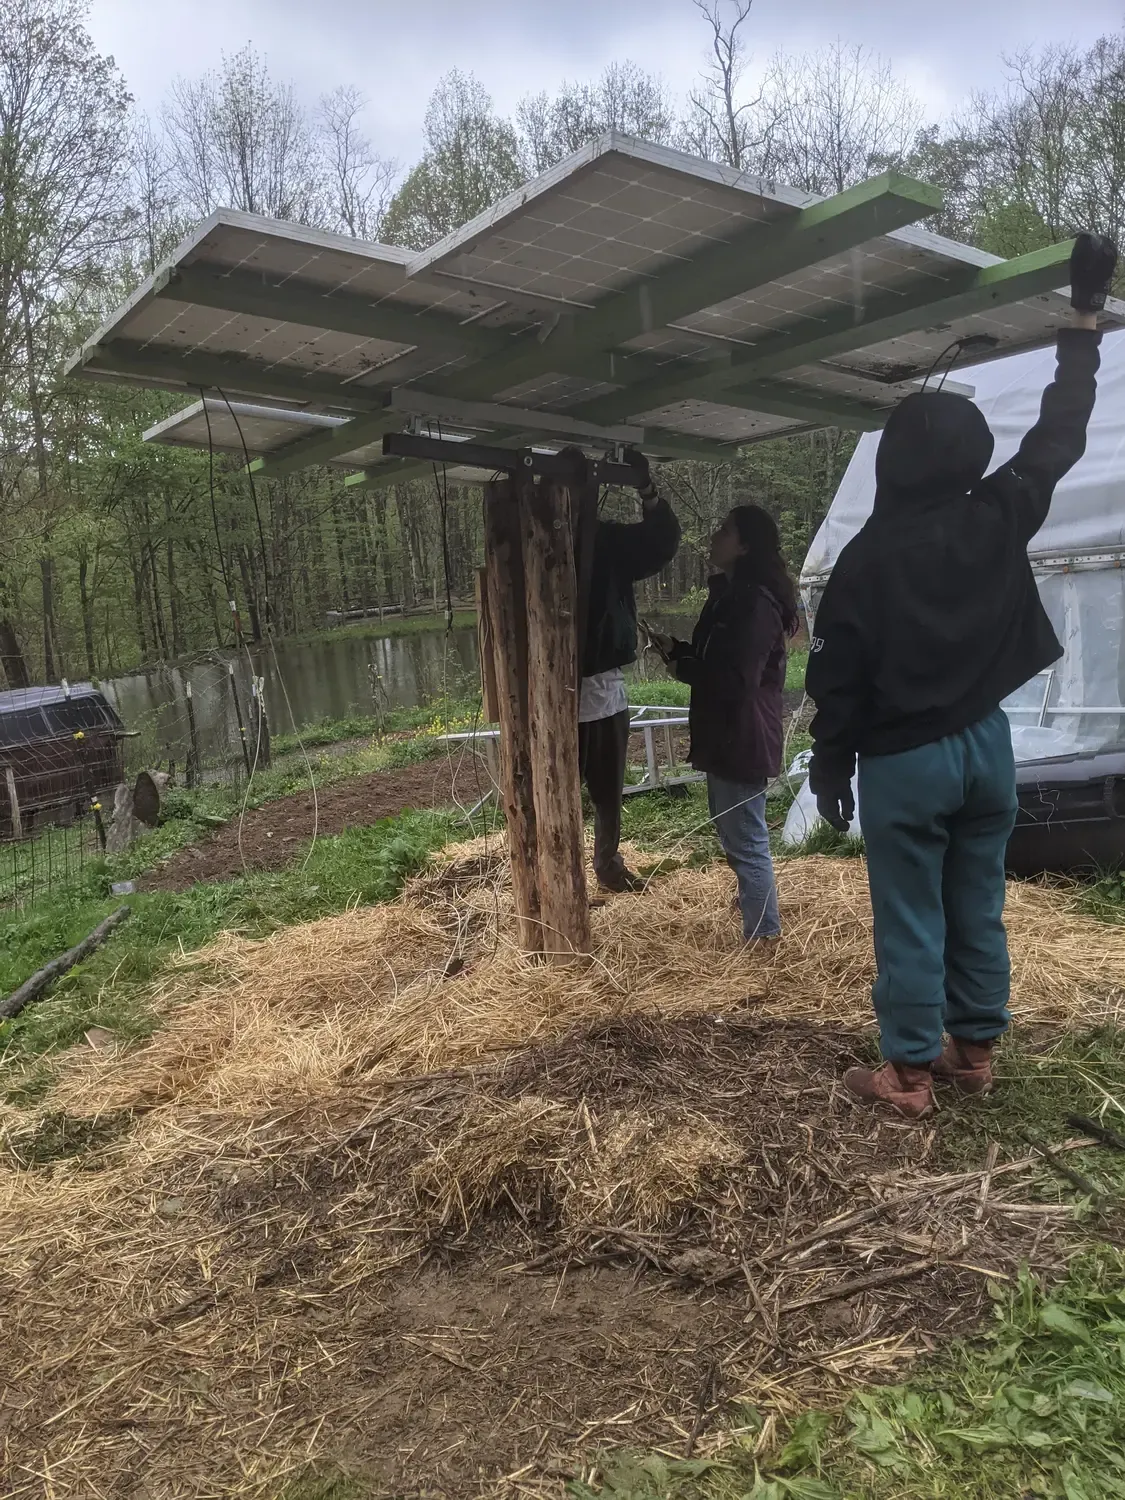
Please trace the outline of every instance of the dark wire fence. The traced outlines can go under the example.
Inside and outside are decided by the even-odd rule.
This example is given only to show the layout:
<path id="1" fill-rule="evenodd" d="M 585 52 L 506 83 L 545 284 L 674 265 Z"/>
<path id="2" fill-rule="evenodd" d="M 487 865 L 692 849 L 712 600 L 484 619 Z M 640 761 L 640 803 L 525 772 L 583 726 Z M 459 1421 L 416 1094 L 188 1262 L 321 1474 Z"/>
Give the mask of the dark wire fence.
<path id="1" fill-rule="evenodd" d="M 272 759 L 271 726 L 261 679 L 248 666 L 239 671 L 232 662 L 207 658 L 191 663 L 190 678 L 180 673 L 181 692 L 166 693 L 146 710 L 128 712 L 125 731 L 81 730 L 0 749 L 0 908 L 21 907 L 74 883 L 88 866 L 114 848 L 115 801 L 118 786 L 132 787 L 141 771 L 166 771 L 173 786 L 194 791 L 214 790 L 234 799 L 243 796 L 250 776 L 269 767 Z"/>

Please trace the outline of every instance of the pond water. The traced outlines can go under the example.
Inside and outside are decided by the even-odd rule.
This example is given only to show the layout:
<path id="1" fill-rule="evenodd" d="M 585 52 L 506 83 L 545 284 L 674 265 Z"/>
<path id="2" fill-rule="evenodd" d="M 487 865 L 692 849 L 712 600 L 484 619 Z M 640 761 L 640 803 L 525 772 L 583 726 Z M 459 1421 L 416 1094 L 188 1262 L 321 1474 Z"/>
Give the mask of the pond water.
<path id="1" fill-rule="evenodd" d="M 138 733 L 147 758 L 184 764 L 190 745 L 188 684 L 202 763 L 206 764 L 238 752 L 239 713 L 248 726 L 252 675 L 263 678 L 267 713 L 273 732 L 285 732 L 323 719 L 374 713 L 376 691 L 390 709 L 415 707 L 442 696 L 470 696 L 479 691 L 479 659 L 475 627 L 461 628 L 448 633 L 440 629 L 380 637 L 361 637 L 345 633 L 313 642 L 277 642 L 275 646 L 251 646 L 239 656 L 217 652 L 189 665 L 160 668 L 103 682 L 102 687 L 129 729 Z M 686 622 L 677 616 L 674 627 L 682 634 Z"/>

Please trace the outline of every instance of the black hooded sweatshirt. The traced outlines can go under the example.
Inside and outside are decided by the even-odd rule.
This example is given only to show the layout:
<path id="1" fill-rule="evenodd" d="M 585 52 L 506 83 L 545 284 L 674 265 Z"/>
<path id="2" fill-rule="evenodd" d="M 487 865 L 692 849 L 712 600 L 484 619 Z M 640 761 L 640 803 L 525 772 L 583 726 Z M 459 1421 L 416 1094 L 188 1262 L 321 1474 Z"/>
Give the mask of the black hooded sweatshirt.
<path id="1" fill-rule="evenodd" d="M 1085 452 L 1087 424 L 1094 405 L 1100 333 L 1070 328 L 1058 334 L 1056 377 L 1043 394 L 1039 419 L 1013 459 L 983 479 L 995 442 L 981 411 L 968 399 L 944 392 L 918 393 L 901 402 L 886 424 L 876 458 L 876 494 L 872 516 L 839 556 L 816 614 L 805 687 L 818 709 L 811 730 L 815 747 L 809 782 L 814 792 L 837 790 L 851 779 L 857 756 L 904 752 L 962 731 L 994 711 L 1003 699 L 1063 654 L 1039 597 L 1027 555 L 1028 543 L 1045 521 L 1055 487 Z"/>

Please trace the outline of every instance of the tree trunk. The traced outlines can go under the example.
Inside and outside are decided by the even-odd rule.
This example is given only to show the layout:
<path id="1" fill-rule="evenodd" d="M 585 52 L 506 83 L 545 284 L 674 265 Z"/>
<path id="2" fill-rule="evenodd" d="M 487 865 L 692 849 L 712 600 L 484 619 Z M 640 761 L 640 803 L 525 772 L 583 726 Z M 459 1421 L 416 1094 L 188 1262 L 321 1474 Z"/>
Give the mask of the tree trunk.
<path id="1" fill-rule="evenodd" d="M 0 663 L 3 667 L 8 686 L 12 690 L 30 687 L 30 675 L 27 662 L 18 638 L 14 623 L 7 613 L 0 613 Z"/>
<path id="2" fill-rule="evenodd" d="M 53 617 L 53 558 L 46 554 L 40 557 L 41 590 L 43 629 L 43 649 L 45 682 L 52 683 L 55 679 L 55 664 L 52 623 Z"/>
<path id="3" fill-rule="evenodd" d="M 94 647 L 94 626 L 92 605 L 88 588 L 88 561 L 84 552 L 79 560 L 78 575 L 86 661 L 87 674 L 92 679 L 97 677 Z"/>
<path id="4" fill-rule="evenodd" d="M 184 651 L 184 646 L 180 602 L 177 589 L 177 578 L 173 532 L 173 513 L 169 496 L 166 491 L 164 496 L 165 514 L 165 536 L 166 572 L 173 655 L 180 656 Z"/>
<path id="5" fill-rule="evenodd" d="M 391 565 L 386 494 L 383 489 L 373 491 L 372 500 L 376 524 L 376 545 L 381 575 L 381 599 L 383 604 L 395 603 Z"/>
<path id="6" fill-rule="evenodd" d="M 147 544 L 149 578 L 151 590 L 151 602 L 153 621 L 162 659 L 167 660 L 169 656 L 169 646 L 161 601 L 159 595 L 159 581 L 155 547 L 150 537 Z"/>
<path id="7" fill-rule="evenodd" d="M 514 481 L 506 479 L 485 486 L 485 527 L 487 570 L 486 591 L 499 703 L 501 797 L 506 820 L 519 942 L 526 953 L 538 953 L 544 948 L 538 880 L 538 860 L 528 703 L 527 623 L 523 558 L 519 516 Z"/>
<path id="8" fill-rule="evenodd" d="M 257 597 L 251 572 L 247 548 L 241 544 L 237 550 L 238 563 L 244 591 L 250 623 L 252 640 L 258 643 L 262 639 Z"/>
<path id="9" fill-rule="evenodd" d="M 143 554 L 139 561 L 130 549 L 130 566 L 133 582 L 133 603 L 138 643 L 142 661 L 147 661 L 149 656 L 149 646 L 144 613 L 144 578 L 143 573 L 144 563 Z"/>
<path id="10" fill-rule="evenodd" d="M 560 963 L 590 951 L 591 937 L 585 871 L 583 822 L 578 757 L 578 669 L 577 590 L 572 529 L 571 492 L 567 486 L 548 482 L 521 487 L 519 502 L 525 572 L 528 642 L 528 715 L 533 772 L 540 901 L 544 933 L 544 952 Z"/>
<path id="11" fill-rule="evenodd" d="M 344 527 L 340 512 L 341 508 L 339 498 L 335 496 L 331 510 L 338 568 L 338 596 L 341 602 L 340 606 L 345 611 L 351 608 L 351 596 L 349 585 L 348 569 L 343 537 Z"/>

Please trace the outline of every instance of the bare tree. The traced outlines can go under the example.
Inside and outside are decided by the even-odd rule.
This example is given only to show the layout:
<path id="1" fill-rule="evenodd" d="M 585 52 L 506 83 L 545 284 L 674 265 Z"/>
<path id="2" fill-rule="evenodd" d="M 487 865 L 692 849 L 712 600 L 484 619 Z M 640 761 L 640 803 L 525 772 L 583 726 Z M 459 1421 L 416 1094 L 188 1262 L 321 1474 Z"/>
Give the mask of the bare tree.
<path id="1" fill-rule="evenodd" d="M 193 218 L 202 218 L 221 205 L 307 224 L 321 224 L 325 215 L 319 146 L 310 118 L 298 102 L 293 86 L 272 79 L 264 58 L 248 46 L 232 56 L 224 56 L 221 68 L 193 82 L 177 78 L 163 116 L 172 164 L 186 208 Z"/>
<path id="2" fill-rule="evenodd" d="M 523 176 L 518 140 L 511 124 L 495 115 L 490 97 L 476 78 L 454 70 L 440 81 L 430 101 L 425 120 L 426 152 L 407 176 L 388 208 L 382 231 L 390 242 L 421 250 L 463 224 L 521 183 Z"/>
<path id="3" fill-rule="evenodd" d="M 889 164 L 899 163 L 909 150 L 923 121 L 919 103 L 894 76 L 889 63 L 859 46 L 846 46 L 838 42 L 810 56 L 777 55 L 768 74 L 764 105 L 773 123 L 771 162 L 774 173 L 789 185 L 824 194 L 838 193 Z"/>
<path id="4" fill-rule="evenodd" d="M 178 210 L 173 168 L 165 140 L 157 134 L 148 118 L 141 115 L 135 126 L 130 154 L 130 180 L 129 191 L 135 218 L 135 236 L 141 272 L 147 276 L 171 250 L 186 226 Z"/>
<path id="5" fill-rule="evenodd" d="M 0 655 L 10 684 L 24 685 L 29 670 L 7 609 L 17 590 L 11 578 L 19 543 L 38 549 L 43 569 L 43 626 L 48 665 L 53 664 L 51 585 L 51 536 L 62 501 L 51 484 L 57 436 L 49 430 L 61 359 L 71 342 L 76 308 L 100 281 L 102 264 L 116 252 L 128 230 L 123 190 L 129 98 L 111 59 L 99 56 L 82 24 L 84 8 L 77 0 L 7 0 L 0 32 L 0 502 L 0 534 L 6 540 L 0 560 Z"/>
<path id="6" fill-rule="evenodd" d="M 319 122 L 328 180 L 332 227 L 341 229 L 355 238 L 378 239 L 390 200 L 398 169 L 397 162 L 379 157 L 359 127 L 359 118 L 368 101 L 355 86 L 341 86 L 320 99 Z"/>
<path id="7" fill-rule="evenodd" d="M 530 176 L 544 171 L 609 130 L 658 143 L 669 143 L 675 136 L 675 110 L 663 81 L 629 61 L 611 63 L 594 84 L 564 83 L 553 97 L 545 92 L 523 98 L 517 109 L 516 121 L 525 170 Z"/>
<path id="8" fill-rule="evenodd" d="M 739 88 L 748 60 L 742 29 L 750 15 L 755 0 L 730 0 L 731 11 L 725 10 L 726 0 L 693 0 L 712 30 L 710 55 L 698 86 L 689 93 L 689 113 L 680 130 L 684 148 L 703 158 L 720 161 L 742 171 L 759 164 L 767 151 L 770 129 L 755 118 L 763 95 L 739 102 Z"/>

